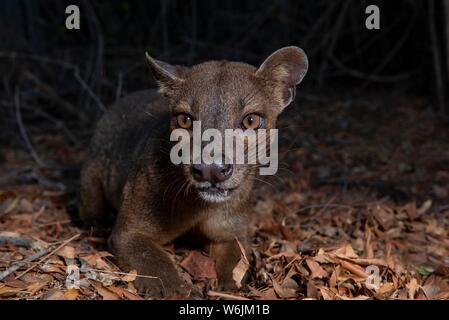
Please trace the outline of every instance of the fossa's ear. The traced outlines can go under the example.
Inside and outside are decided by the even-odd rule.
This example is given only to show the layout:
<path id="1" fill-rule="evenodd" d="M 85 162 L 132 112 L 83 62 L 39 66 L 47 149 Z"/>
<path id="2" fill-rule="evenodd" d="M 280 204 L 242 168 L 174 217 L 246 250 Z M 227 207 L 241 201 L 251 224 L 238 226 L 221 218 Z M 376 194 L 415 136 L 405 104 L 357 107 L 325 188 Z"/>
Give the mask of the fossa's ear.
<path id="1" fill-rule="evenodd" d="M 183 82 L 187 72 L 188 72 L 188 68 L 183 66 L 177 65 L 171 65 L 167 63 L 154 59 L 146 52 L 146 57 L 153 75 L 159 86 L 159 91 L 166 96 L 170 94 L 174 88 Z"/>
<path id="2" fill-rule="evenodd" d="M 274 99 L 278 102 L 281 107 L 281 110 L 290 104 L 294 100 L 296 92 L 296 86 L 302 81 L 308 70 L 308 59 L 305 53 L 300 47 L 290 46 L 279 49 L 268 57 L 262 64 L 256 72 L 256 76 L 264 81 Z"/>

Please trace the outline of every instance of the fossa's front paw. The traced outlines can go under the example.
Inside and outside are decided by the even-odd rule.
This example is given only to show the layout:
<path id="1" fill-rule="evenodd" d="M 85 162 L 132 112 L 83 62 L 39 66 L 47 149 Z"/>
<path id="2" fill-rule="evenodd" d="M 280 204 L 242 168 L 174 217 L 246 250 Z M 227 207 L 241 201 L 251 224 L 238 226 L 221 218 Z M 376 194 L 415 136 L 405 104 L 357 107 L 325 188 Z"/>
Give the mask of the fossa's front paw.
<path id="1" fill-rule="evenodd" d="M 250 274 L 247 270 L 240 281 L 240 289 L 237 285 L 236 280 L 234 280 L 233 275 L 233 274 L 228 272 L 226 273 L 218 273 L 218 289 L 222 291 L 236 291 L 240 290 L 246 286 L 249 282 L 250 278 Z M 216 271 L 220 272 L 220 269 Z"/>
<path id="2" fill-rule="evenodd" d="M 162 299 L 160 298 L 169 299 L 183 299 L 187 297 L 189 293 L 188 286 L 177 276 L 173 276 L 171 277 L 164 277 L 164 279 L 160 278 L 138 277 L 135 282 L 136 287 L 139 292 L 145 294 L 146 297 L 151 298 Z"/>

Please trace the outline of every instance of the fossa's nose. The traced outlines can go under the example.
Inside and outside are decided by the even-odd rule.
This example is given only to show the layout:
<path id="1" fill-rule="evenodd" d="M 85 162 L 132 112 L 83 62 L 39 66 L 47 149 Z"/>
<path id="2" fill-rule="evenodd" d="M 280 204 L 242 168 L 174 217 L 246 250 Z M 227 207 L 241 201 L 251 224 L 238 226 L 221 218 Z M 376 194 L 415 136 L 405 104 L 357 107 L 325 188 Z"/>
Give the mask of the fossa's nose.
<path id="1" fill-rule="evenodd" d="M 194 164 L 193 167 L 193 174 L 196 179 L 200 181 L 207 181 L 213 183 L 217 183 L 222 182 L 230 178 L 232 174 L 233 170 L 233 164 Z"/>

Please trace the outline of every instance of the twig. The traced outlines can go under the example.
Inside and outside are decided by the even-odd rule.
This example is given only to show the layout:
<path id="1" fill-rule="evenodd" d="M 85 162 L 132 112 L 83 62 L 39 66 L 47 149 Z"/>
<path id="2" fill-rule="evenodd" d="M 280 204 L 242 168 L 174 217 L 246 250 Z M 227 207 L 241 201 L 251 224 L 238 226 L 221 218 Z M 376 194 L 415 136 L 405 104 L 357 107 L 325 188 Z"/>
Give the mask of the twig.
<path id="1" fill-rule="evenodd" d="M 376 68 L 372 73 L 371 71 L 371 76 L 367 79 L 365 81 L 361 86 L 361 88 L 365 88 L 370 81 L 372 77 L 379 74 L 393 59 L 395 57 L 406 42 L 412 32 L 415 25 L 416 17 L 416 10 L 411 18 L 409 23 L 404 31 L 402 36 L 396 43 L 390 51 L 376 67 Z"/>
<path id="2" fill-rule="evenodd" d="M 154 279 L 158 279 L 160 278 L 155 276 L 151 276 L 136 274 L 123 272 L 113 271 L 103 270 L 99 269 L 95 269 L 88 267 L 89 268 L 85 268 L 85 270 L 98 272 L 99 273 L 114 274 L 119 275 L 130 276 L 134 276 L 137 278 L 145 278 Z"/>
<path id="3" fill-rule="evenodd" d="M 51 226 L 59 224 L 67 224 L 72 222 L 72 220 L 68 219 L 65 220 L 52 222 L 50 223 L 39 224 L 38 227 L 38 228 Z"/>
<path id="4" fill-rule="evenodd" d="M 49 248 L 47 248 L 41 250 L 34 254 L 20 261 L 8 268 L 4 271 L 0 273 L 0 281 L 2 280 L 9 275 L 27 264 L 37 259 L 46 254 L 49 250 Z"/>
<path id="5" fill-rule="evenodd" d="M 12 244 L 12 245 L 28 247 L 33 245 L 34 241 L 29 239 L 18 237 L 0 236 L 0 245 Z"/>
<path id="6" fill-rule="evenodd" d="M 77 69 L 75 76 L 88 94 L 101 109 L 105 112 L 105 108 L 92 89 L 95 85 L 98 79 L 98 75 L 101 75 L 104 46 L 104 41 L 102 29 L 94 7 L 89 1 L 83 0 L 82 5 L 88 13 L 88 28 L 91 41 L 91 45 L 89 47 L 89 58 L 86 67 L 84 80 L 79 74 Z M 84 104 L 88 102 L 83 95 L 78 102 Z"/>
<path id="7" fill-rule="evenodd" d="M 59 182 L 55 182 L 50 180 L 46 178 L 41 175 L 33 168 L 30 174 L 30 178 L 31 177 L 38 181 L 38 185 L 39 184 L 47 188 L 55 188 L 59 190 L 60 192 L 64 192 L 66 191 L 66 187 L 63 183 Z"/>
<path id="8" fill-rule="evenodd" d="M 98 97 L 86 83 L 80 76 L 78 72 L 74 72 L 76 73 L 74 74 L 77 81 L 81 84 L 84 89 L 88 94 L 96 103 L 103 112 L 105 112 L 107 109 Z"/>
<path id="9" fill-rule="evenodd" d="M 337 260 L 341 266 L 345 269 L 358 276 L 363 278 L 367 278 L 369 275 L 361 268 L 359 269 L 358 267 L 351 263 L 347 261 L 341 259 L 337 259 Z"/>
<path id="10" fill-rule="evenodd" d="M 302 44 L 306 49 L 309 45 L 309 43 L 315 35 L 319 33 L 319 28 L 326 23 L 331 15 L 337 7 L 339 3 L 340 2 L 334 1 L 333 4 L 328 6 L 326 12 L 323 12 L 318 20 L 314 22 L 310 29 L 307 33 L 302 41 Z M 321 42 L 318 48 L 320 48 L 328 43 L 328 37 L 332 34 L 328 33 L 326 40 Z"/>
<path id="11" fill-rule="evenodd" d="M 435 16 L 435 1 L 431 0 L 429 3 L 429 12 L 428 17 L 429 25 L 429 29 L 431 44 L 431 48 L 433 56 L 433 64 L 435 76 L 435 88 L 439 110 L 444 117 L 445 115 L 444 111 L 445 109 L 445 91 L 443 81 L 443 72 L 444 68 L 440 50 L 438 38 L 438 34 L 436 29 Z"/>
<path id="12" fill-rule="evenodd" d="M 249 261 L 247 257 L 245 249 L 242 244 L 238 239 L 239 238 L 235 237 L 235 240 L 240 250 L 241 256 L 247 265 L 249 265 Z"/>
<path id="13" fill-rule="evenodd" d="M 353 209 L 354 207 L 358 207 L 362 205 L 350 205 L 336 204 L 332 204 L 326 203 L 328 204 L 321 204 L 311 205 L 300 209 L 295 212 L 298 213 L 309 210 L 309 209 L 324 208 L 334 208 Z"/>
<path id="14" fill-rule="evenodd" d="M 445 23 L 445 32 L 446 38 L 445 36 L 446 48 L 446 59 L 449 60 L 449 0 L 444 0 L 444 6 L 444 14 L 443 12 Z M 446 74 L 448 78 L 449 76 L 449 63 L 446 63 L 446 68 L 447 66 Z M 448 114 L 447 114 L 449 117 L 449 109 L 447 109 Z"/>
<path id="15" fill-rule="evenodd" d="M 252 300 L 250 299 L 245 297 L 237 296 L 229 294 L 218 292 L 210 290 L 209 289 L 208 294 L 209 296 L 214 297 L 220 297 L 225 299 L 234 300 Z"/>
<path id="16" fill-rule="evenodd" d="M 117 87 L 116 92 L 115 101 L 118 101 L 120 98 L 122 93 L 123 83 L 123 73 L 121 72 L 118 73 Z"/>
<path id="17" fill-rule="evenodd" d="M 358 70 L 352 69 L 346 66 L 340 61 L 334 56 L 336 55 L 331 54 L 330 59 L 334 66 L 340 69 L 347 74 L 353 77 L 366 80 L 367 81 L 377 82 L 382 83 L 382 82 L 387 83 L 395 82 L 407 79 L 416 74 L 418 69 L 415 69 L 402 73 L 395 75 L 377 75 L 376 71 L 369 74 L 362 72 Z"/>
<path id="18" fill-rule="evenodd" d="M 339 36 L 339 32 L 341 28 L 349 6 L 349 2 L 345 2 L 347 3 L 342 4 L 339 15 L 337 19 L 333 30 L 332 35 L 329 40 L 329 44 L 327 46 L 327 52 L 325 57 L 322 62 L 320 67 L 320 71 L 318 77 L 318 82 L 320 86 L 323 83 L 326 72 L 326 70 Z"/>
<path id="19" fill-rule="evenodd" d="M 53 255 L 58 251 L 69 243 L 74 240 L 80 236 L 80 234 L 77 234 L 72 237 L 68 239 L 62 243 L 55 249 L 48 254 L 23 272 L 14 278 L 17 279 L 18 279 L 33 269 L 41 263 L 46 260 Z"/>
<path id="20" fill-rule="evenodd" d="M 35 113 L 36 115 L 41 117 L 55 124 L 57 129 L 62 129 L 66 135 L 76 146 L 80 147 L 81 145 L 80 141 L 75 137 L 75 136 L 68 128 L 65 124 L 63 120 L 60 120 L 46 112 L 37 108 L 29 106 L 30 105 L 23 105 L 22 107 L 28 111 Z"/>
<path id="21" fill-rule="evenodd" d="M 29 138 L 23 123 L 20 110 L 20 102 L 19 91 L 17 87 L 16 86 L 14 102 L 15 100 L 16 115 L 17 123 L 19 127 L 20 132 L 24 140 L 27 147 L 36 163 L 41 167 L 45 167 L 45 165 L 37 154 L 32 145 Z"/>
<path id="22" fill-rule="evenodd" d="M 75 106 L 65 100 L 56 93 L 54 89 L 47 84 L 42 81 L 35 75 L 31 72 L 27 70 L 23 71 L 23 75 L 35 85 L 37 89 L 41 94 L 54 102 L 65 109 L 73 115 L 77 117 L 84 123 L 88 123 L 89 121 L 88 117 L 84 113 L 80 113 Z"/>
<path id="23" fill-rule="evenodd" d="M 55 65 L 61 67 L 65 69 L 77 70 L 77 66 L 73 64 L 63 61 L 56 60 L 46 57 L 33 54 L 27 54 L 19 52 L 11 51 L 1 51 L 0 54 L 0 58 L 4 58 L 13 60 L 20 59 L 26 59 L 49 65 Z"/>

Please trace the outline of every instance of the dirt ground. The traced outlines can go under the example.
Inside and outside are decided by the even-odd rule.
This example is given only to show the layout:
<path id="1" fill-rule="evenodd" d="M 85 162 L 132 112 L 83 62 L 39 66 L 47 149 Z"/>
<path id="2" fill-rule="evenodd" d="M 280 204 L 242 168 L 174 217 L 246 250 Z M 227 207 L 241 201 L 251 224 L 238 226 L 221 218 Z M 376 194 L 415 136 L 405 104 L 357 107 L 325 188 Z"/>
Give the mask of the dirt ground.
<path id="1" fill-rule="evenodd" d="M 382 93 L 363 94 L 358 97 L 339 95 L 323 96 L 299 93 L 298 105 L 289 107 L 279 123 L 282 163 L 277 176 L 258 180 L 250 227 L 251 255 L 243 258 L 233 273 L 239 286 L 246 271 L 250 274 L 249 282 L 233 293 L 217 291 L 213 261 L 202 252 L 167 246 L 185 279 L 197 287 L 202 299 L 449 299 L 449 130 L 433 112 L 426 101 L 415 97 L 394 96 Z M 135 272 L 123 273 L 115 266 L 113 256 L 107 252 L 106 240 L 81 226 L 76 216 L 77 169 L 86 155 L 79 148 L 68 145 L 62 132 L 58 135 L 41 135 L 33 137 L 34 148 L 48 167 L 38 167 L 26 149 L 1 148 L 0 181 L 0 271 L 13 271 L 0 281 L 0 299 L 144 299 L 134 289 Z M 14 271 L 10 267 L 37 253 L 36 258 Z"/>

